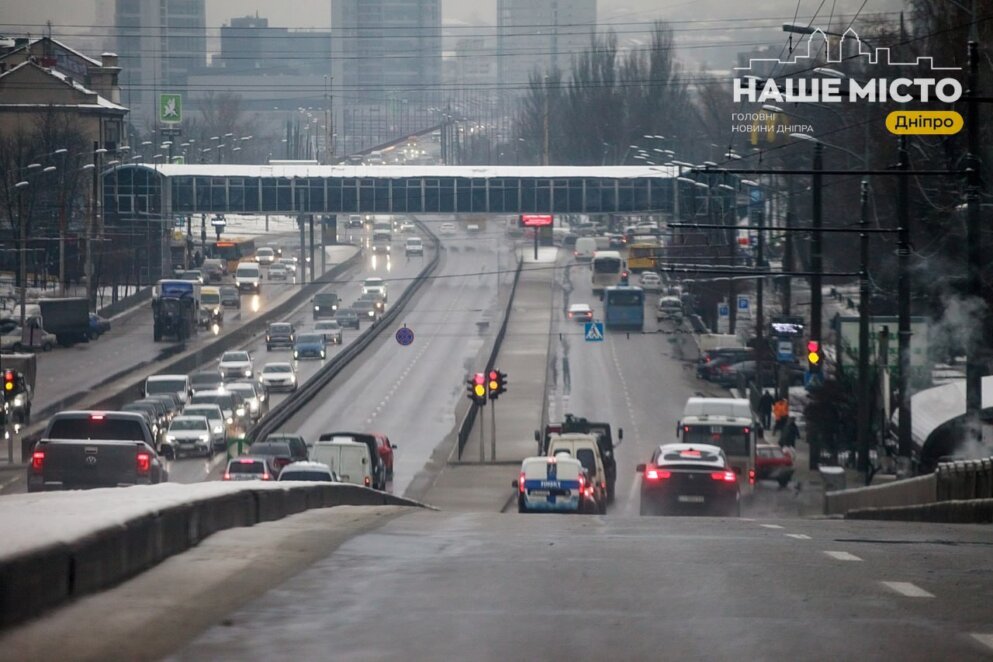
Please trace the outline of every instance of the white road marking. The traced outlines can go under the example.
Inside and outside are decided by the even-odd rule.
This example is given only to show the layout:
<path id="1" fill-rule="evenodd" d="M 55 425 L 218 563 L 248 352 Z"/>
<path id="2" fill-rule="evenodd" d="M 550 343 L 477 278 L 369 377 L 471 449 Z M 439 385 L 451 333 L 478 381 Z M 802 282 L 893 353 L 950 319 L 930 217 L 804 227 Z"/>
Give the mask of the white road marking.
<path id="1" fill-rule="evenodd" d="M 774 524 L 760 524 L 760 526 L 765 528 L 772 529 L 783 529 L 783 526 Z"/>
<path id="2" fill-rule="evenodd" d="M 740 518 L 739 517 L 740 521 L 751 522 L 757 521 L 753 518 Z"/>
<path id="3" fill-rule="evenodd" d="M 789 534 L 784 534 L 788 537 L 800 540 L 810 540 L 811 538 L 810 536 L 803 534 L 787 533 Z"/>
<path id="4" fill-rule="evenodd" d="M 830 557 L 840 561 L 862 561 L 862 559 L 850 553 L 842 551 L 825 551 L 824 553 Z"/>
<path id="5" fill-rule="evenodd" d="M 980 643 L 993 651 L 993 634 L 973 633 L 970 635 Z"/>
<path id="6" fill-rule="evenodd" d="M 894 591 L 906 597 L 921 598 L 932 598 L 936 596 L 910 582 L 893 582 L 883 581 L 882 584 Z"/>

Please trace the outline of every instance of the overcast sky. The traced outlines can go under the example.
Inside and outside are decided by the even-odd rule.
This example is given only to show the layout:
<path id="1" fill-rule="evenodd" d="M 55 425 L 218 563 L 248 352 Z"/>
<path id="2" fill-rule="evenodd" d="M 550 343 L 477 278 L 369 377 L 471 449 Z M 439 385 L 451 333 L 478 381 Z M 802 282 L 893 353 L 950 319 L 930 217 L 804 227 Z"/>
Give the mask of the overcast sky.
<path id="1" fill-rule="evenodd" d="M 636 23 L 662 19 L 673 21 L 683 60 L 697 64 L 727 65 L 730 52 L 748 50 L 754 45 L 784 42 L 779 24 L 792 21 L 797 13 L 799 22 L 807 22 L 821 5 L 816 24 L 827 27 L 831 14 L 850 16 L 863 4 L 863 0 L 752 0 L 745 2 L 730 2 L 726 0 L 598 0 L 599 23 L 625 23 L 617 30 L 623 34 L 631 31 Z M 268 18 L 272 26 L 302 28 L 328 28 L 330 23 L 330 0 L 207 0 L 207 25 L 214 30 L 234 17 L 257 13 Z M 50 18 L 55 24 L 55 32 L 64 34 L 76 30 L 59 26 L 96 25 L 97 4 L 103 4 L 106 19 L 101 24 L 112 23 L 113 0 L 1 0 L 3 32 L 24 32 L 10 25 L 42 24 Z M 446 24 L 494 24 L 496 0 L 443 0 L 443 16 Z M 868 0 L 862 14 L 899 10 L 904 4 L 902 0 Z M 292 3 L 292 12 L 286 10 Z"/>

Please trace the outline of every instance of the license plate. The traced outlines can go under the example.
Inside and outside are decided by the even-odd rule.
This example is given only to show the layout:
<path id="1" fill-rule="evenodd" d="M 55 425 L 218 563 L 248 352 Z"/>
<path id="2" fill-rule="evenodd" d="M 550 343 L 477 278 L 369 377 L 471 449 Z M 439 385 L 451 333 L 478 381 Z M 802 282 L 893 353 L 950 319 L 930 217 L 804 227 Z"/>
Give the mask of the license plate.
<path id="1" fill-rule="evenodd" d="M 681 503 L 704 503 L 705 499 L 703 496 L 689 495 L 680 495 L 677 500 Z"/>
<path id="2" fill-rule="evenodd" d="M 528 492 L 530 496 L 541 497 L 545 497 L 549 496 L 549 490 L 532 490 Z"/>

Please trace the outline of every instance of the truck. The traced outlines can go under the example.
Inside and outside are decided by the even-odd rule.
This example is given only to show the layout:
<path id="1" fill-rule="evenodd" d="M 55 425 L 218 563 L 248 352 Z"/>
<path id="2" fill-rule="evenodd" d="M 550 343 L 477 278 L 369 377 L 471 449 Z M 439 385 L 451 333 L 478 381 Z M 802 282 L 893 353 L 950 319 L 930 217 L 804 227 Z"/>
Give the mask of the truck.
<path id="1" fill-rule="evenodd" d="M 158 282 L 153 290 L 152 307 L 154 323 L 153 328 L 153 337 L 155 342 L 161 341 L 164 336 L 172 336 L 182 343 L 197 332 L 201 305 L 201 286 L 197 282 L 172 279 L 163 279 Z"/>
<path id="2" fill-rule="evenodd" d="M 166 482 L 168 474 L 165 464 L 155 449 L 153 436 L 145 418 L 136 412 L 78 410 L 57 412 L 50 420 L 45 432 L 33 448 L 27 470 L 28 492 L 125 486 Z"/>
<path id="3" fill-rule="evenodd" d="M 89 303 L 86 297 L 72 297 L 68 298 L 47 298 L 39 299 L 38 303 L 43 321 L 42 326 L 50 333 L 54 334 L 61 345 L 68 346 L 78 342 L 85 342 L 90 339 L 89 308 Z"/>
<path id="4" fill-rule="evenodd" d="M 611 424 L 604 422 L 594 422 L 567 412 L 563 421 L 546 425 L 542 433 L 536 430 L 533 435 L 538 444 L 538 455 L 547 455 L 552 435 L 573 433 L 592 434 L 596 436 L 603 463 L 607 486 L 607 498 L 609 502 L 614 499 L 617 471 L 615 450 L 621 443 L 623 439 L 623 428 L 617 428 L 617 442 L 613 440 Z"/>
<path id="5" fill-rule="evenodd" d="M 26 424 L 30 422 L 31 407 L 36 380 L 37 364 L 36 354 L 30 353 L 2 353 L 0 357 L 0 363 L 4 376 L 4 389 L 0 396 L 2 411 L 4 419 L 17 423 Z M 6 385 L 8 372 L 11 372 L 13 388 L 8 391 Z"/>

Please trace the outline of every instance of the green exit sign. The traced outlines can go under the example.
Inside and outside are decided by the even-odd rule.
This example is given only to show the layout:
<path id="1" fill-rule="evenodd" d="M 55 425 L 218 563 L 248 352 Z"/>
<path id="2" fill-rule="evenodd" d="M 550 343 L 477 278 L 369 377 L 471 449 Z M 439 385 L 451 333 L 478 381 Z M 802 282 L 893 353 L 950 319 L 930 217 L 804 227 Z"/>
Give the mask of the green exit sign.
<path id="1" fill-rule="evenodd" d="M 182 99 L 180 94 L 166 93 L 160 94 L 158 118 L 161 123 L 180 123 L 182 120 Z"/>

